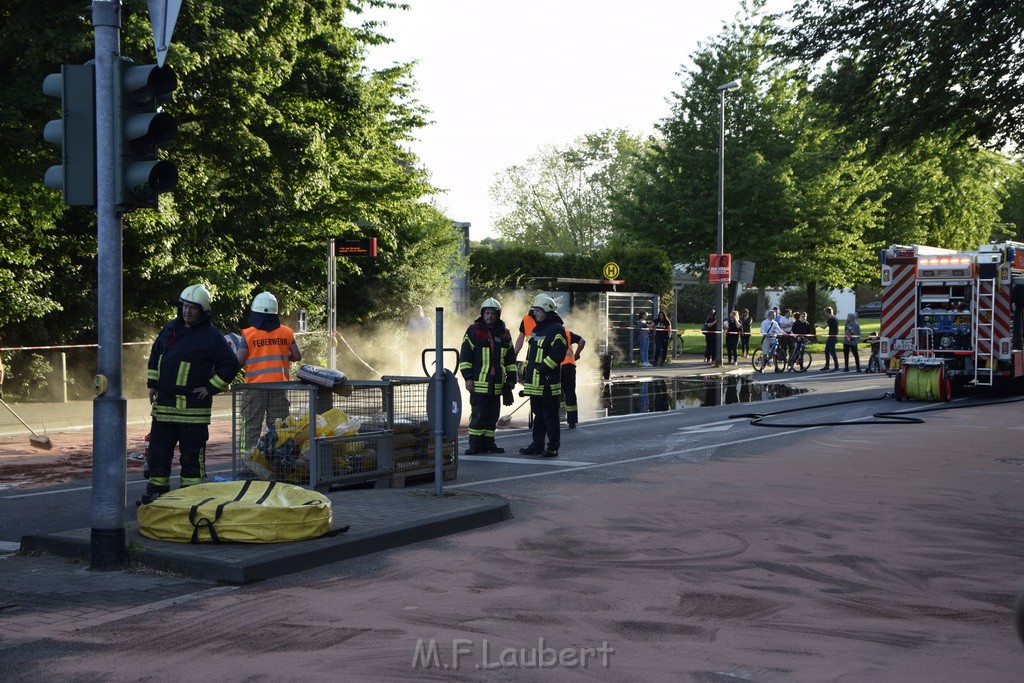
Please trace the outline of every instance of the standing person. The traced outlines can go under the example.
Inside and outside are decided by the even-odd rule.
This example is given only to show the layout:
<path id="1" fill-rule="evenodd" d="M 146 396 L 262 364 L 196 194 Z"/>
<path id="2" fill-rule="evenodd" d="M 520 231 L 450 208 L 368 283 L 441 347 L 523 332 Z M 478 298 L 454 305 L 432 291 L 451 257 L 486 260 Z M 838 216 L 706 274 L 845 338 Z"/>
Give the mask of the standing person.
<path id="1" fill-rule="evenodd" d="M 524 365 L 524 393 L 529 396 L 534 423 L 531 444 L 520 449 L 520 453 L 528 455 L 540 454 L 544 457 L 557 457 L 560 445 L 559 398 L 561 392 L 560 367 L 567 351 L 565 332 L 561 318 L 556 314 L 556 302 L 549 296 L 539 295 L 534 300 L 531 307 L 536 325 L 529 339 Z M 548 442 L 545 448 L 545 436 Z"/>
<path id="2" fill-rule="evenodd" d="M 648 318 L 647 312 L 641 312 L 638 316 L 637 324 L 636 325 L 639 331 L 638 336 L 638 342 L 640 358 L 640 365 L 643 367 L 651 367 L 649 360 L 649 340 L 651 324 Z"/>
<path id="3" fill-rule="evenodd" d="M 468 431 L 468 447 L 465 454 L 472 455 L 482 453 L 505 453 L 504 448 L 496 446 L 495 435 L 502 398 L 507 406 L 514 402 L 512 391 L 516 378 L 516 365 L 511 334 L 500 317 L 501 305 L 495 298 L 488 298 L 481 303 L 479 316 L 466 330 L 460 352 L 459 368 L 470 396 L 471 413 Z"/>
<path id="4" fill-rule="evenodd" d="M 736 365 L 738 358 L 738 347 L 741 336 L 743 332 L 743 327 L 737 311 L 734 310 L 730 312 L 727 322 L 725 343 L 726 347 L 727 364 Z"/>
<path id="5" fill-rule="evenodd" d="M 744 308 L 740 316 L 740 321 L 742 328 L 740 339 L 740 349 L 743 358 L 749 357 L 750 349 L 750 340 L 751 336 L 752 318 L 748 309 Z"/>
<path id="6" fill-rule="evenodd" d="M 148 504 L 170 489 L 170 478 L 175 446 L 179 446 L 181 471 L 180 485 L 185 487 L 202 483 L 205 477 L 205 447 L 209 437 L 213 395 L 226 389 L 239 370 L 239 362 L 221 332 L 211 323 L 209 291 L 201 284 L 185 287 L 180 296 L 177 317 L 164 326 L 153 344 L 147 370 L 147 383 L 152 409 L 151 435 L 149 452 L 150 474 L 146 490 L 137 504 Z"/>
<path id="7" fill-rule="evenodd" d="M 843 344 L 844 360 L 844 372 L 849 372 L 849 358 L 852 353 L 856 366 L 856 372 L 861 373 L 858 344 L 860 343 L 861 330 L 859 324 L 856 319 L 856 313 L 852 312 L 848 314 L 844 330 L 844 340 Z"/>
<path id="8" fill-rule="evenodd" d="M 715 363 L 718 355 L 718 350 L 717 346 L 718 338 L 717 330 L 718 326 L 717 313 L 716 309 L 711 309 L 706 319 L 703 329 L 705 336 L 705 362 L 709 364 Z"/>
<path id="9" fill-rule="evenodd" d="M 838 334 L 838 321 L 831 306 L 823 309 L 827 319 L 825 325 L 817 326 L 823 329 L 827 328 L 827 336 L 825 344 L 825 364 L 821 372 L 826 372 L 830 370 L 829 363 L 831 358 L 832 366 L 833 371 L 839 371 L 836 349 Z"/>
<path id="10" fill-rule="evenodd" d="M 433 347 L 435 341 L 434 336 L 434 329 L 432 320 L 424 314 L 422 306 L 416 305 L 411 308 L 411 314 L 407 326 L 409 341 L 414 349 L 428 348 Z"/>
<path id="11" fill-rule="evenodd" d="M 297 344 L 293 330 L 280 322 L 278 301 L 271 292 L 262 292 L 254 298 L 250 308 L 249 325 L 241 330 L 243 342 L 236 351 L 236 356 L 244 371 L 244 382 L 249 385 L 272 382 L 284 382 L 290 380 L 290 363 L 301 360 L 302 354 Z M 242 453 L 247 453 L 256 447 L 264 422 L 269 426 L 274 424 L 275 419 L 285 419 L 289 416 L 290 406 L 285 389 L 245 390 L 241 404 L 243 440 L 240 447 Z"/>
<path id="12" fill-rule="evenodd" d="M 576 363 L 586 344 L 586 340 L 581 336 L 566 329 L 566 335 L 567 351 L 561 367 L 561 382 L 562 394 L 565 404 L 567 425 L 571 429 L 575 429 L 578 422 L 578 406 L 576 390 Z M 576 348 L 572 349 L 575 343 Z"/>
<path id="13" fill-rule="evenodd" d="M 781 314 L 777 314 L 776 321 L 782 330 L 784 335 L 780 340 L 783 349 L 787 356 L 793 347 L 792 328 L 795 321 L 791 309 L 786 308 Z"/>
<path id="14" fill-rule="evenodd" d="M 665 365 L 667 357 L 667 351 L 670 338 L 671 324 L 664 310 L 660 310 L 656 319 L 653 324 L 654 334 L 654 365 Z"/>

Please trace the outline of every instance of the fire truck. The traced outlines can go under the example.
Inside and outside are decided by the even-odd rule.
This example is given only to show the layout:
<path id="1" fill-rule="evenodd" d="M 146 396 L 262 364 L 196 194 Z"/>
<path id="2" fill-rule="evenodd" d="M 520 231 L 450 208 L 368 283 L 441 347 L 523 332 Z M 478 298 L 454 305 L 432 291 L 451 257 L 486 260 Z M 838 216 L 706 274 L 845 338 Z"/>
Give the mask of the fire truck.
<path id="1" fill-rule="evenodd" d="M 959 251 L 916 245 L 907 246 L 895 245 L 881 252 L 882 305 L 879 350 L 879 360 L 895 380 L 896 399 L 950 400 L 955 386 L 983 386 L 1004 385 L 1024 392 L 1024 305 L 1024 242 L 995 242 L 982 245 L 975 251 Z"/>

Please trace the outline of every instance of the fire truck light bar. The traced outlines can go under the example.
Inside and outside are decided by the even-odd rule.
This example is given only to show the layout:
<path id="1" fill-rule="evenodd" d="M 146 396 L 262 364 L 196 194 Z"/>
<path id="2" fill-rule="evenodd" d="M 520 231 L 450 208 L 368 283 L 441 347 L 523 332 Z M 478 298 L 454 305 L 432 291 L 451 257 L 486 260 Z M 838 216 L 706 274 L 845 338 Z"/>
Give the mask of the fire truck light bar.
<path id="1" fill-rule="evenodd" d="M 926 257 L 922 258 L 918 261 L 919 266 L 950 266 L 969 265 L 971 262 L 971 258 L 967 256 L 949 257 L 944 256 L 942 257 Z"/>

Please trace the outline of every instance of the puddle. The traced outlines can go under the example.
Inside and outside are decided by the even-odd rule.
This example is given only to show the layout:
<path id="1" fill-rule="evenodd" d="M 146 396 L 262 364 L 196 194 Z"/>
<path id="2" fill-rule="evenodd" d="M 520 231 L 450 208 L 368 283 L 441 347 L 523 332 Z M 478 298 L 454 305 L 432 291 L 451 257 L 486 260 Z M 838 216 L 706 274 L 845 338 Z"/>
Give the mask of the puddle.
<path id="1" fill-rule="evenodd" d="M 600 416 L 672 411 L 688 408 L 759 402 L 802 394 L 809 390 L 779 383 L 757 383 L 750 375 L 705 376 L 707 377 L 633 380 L 624 379 L 606 383 L 602 387 L 598 411 Z"/>

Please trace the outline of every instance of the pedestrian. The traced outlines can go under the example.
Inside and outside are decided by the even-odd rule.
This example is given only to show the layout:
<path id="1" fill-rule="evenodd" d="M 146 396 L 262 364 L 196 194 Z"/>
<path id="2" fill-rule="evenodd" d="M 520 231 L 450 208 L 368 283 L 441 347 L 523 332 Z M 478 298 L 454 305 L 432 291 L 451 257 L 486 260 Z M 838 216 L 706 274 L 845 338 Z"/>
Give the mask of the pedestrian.
<path id="1" fill-rule="evenodd" d="M 793 347 L 792 328 L 795 321 L 791 309 L 783 309 L 781 314 L 776 314 L 776 320 L 783 332 L 783 336 L 779 339 L 786 356 Z"/>
<path id="2" fill-rule="evenodd" d="M 557 457 L 560 445 L 560 428 L 558 410 L 561 391 L 560 376 L 560 367 L 567 351 L 567 344 L 564 327 L 561 319 L 556 312 L 556 303 L 550 296 L 540 295 L 534 299 L 531 307 L 536 325 L 529 339 L 524 365 L 524 392 L 530 399 L 533 422 L 532 443 L 520 449 L 520 453 L 528 455 L 540 454 L 544 457 Z"/>
<path id="3" fill-rule="evenodd" d="M 740 338 L 740 349 L 743 358 L 748 358 L 750 353 L 750 344 L 752 321 L 752 317 L 748 309 L 744 308 L 741 313 L 740 318 L 742 328 L 742 332 Z"/>
<path id="4" fill-rule="evenodd" d="M 411 310 L 411 314 L 407 324 L 408 336 L 411 347 L 418 350 L 425 348 L 432 348 L 435 342 L 433 323 L 430 318 L 424 315 L 422 306 L 418 305 L 414 305 Z"/>
<path id="5" fill-rule="evenodd" d="M 468 430 L 468 447 L 464 454 L 471 455 L 482 453 L 505 453 L 504 448 L 498 447 L 495 440 L 495 431 L 499 417 L 501 404 L 510 405 L 514 402 L 513 391 L 516 380 L 516 361 L 510 332 L 501 318 L 501 304 L 494 298 L 488 298 L 481 303 L 480 316 L 466 329 L 459 356 L 459 368 L 470 396 L 471 413 Z"/>
<path id="6" fill-rule="evenodd" d="M 816 326 L 822 329 L 827 329 L 827 335 L 825 343 L 825 362 L 822 372 L 828 372 L 830 368 L 829 364 L 831 359 L 833 371 L 839 371 L 836 349 L 838 334 L 838 321 L 831 307 L 825 307 L 823 310 L 827 320 L 825 325 Z"/>
<path id="7" fill-rule="evenodd" d="M 736 365 L 738 361 L 738 346 L 743 330 L 738 311 L 733 310 L 729 313 L 729 317 L 727 321 L 725 344 L 726 348 L 727 364 Z"/>
<path id="8" fill-rule="evenodd" d="M 222 334 L 211 322 L 211 297 L 205 285 L 197 284 L 186 287 L 180 294 L 177 317 L 163 327 L 152 346 L 147 372 L 147 385 L 152 408 L 150 451 L 150 474 L 146 491 L 136 504 L 147 504 L 170 490 L 171 472 L 175 446 L 179 447 L 181 472 L 180 485 L 185 487 L 202 483 L 205 477 L 205 450 L 209 435 L 213 396 L 227 388 L 239 370 L 239 362 Z"/>
<path id="9" fill-rule="evenodd" d="M 671 324 L 664 310 L 660 310 L 656 319 L 653 324 L 654 334 L 654 365 L 665 365 L 667 358 L 667 351 L 670 338 Z"/>
<path id="10" fill-rule="evenodd" d="M 278 299 L 271 293 L 266 291 L 257 295 L 252 302 L 248 321 L 249 325 L 241 330 L 243 343 L 238 346 L 236 356 L 244 371 L 244 381 L 247 386 L 273 382 L 287 382 L 290 378 L 290 363 L 302 360 L 302 354 L 295 339 L 293 330 L 280 322 Z M 285 389 L 247 389 L 242 394 L 241 408 L 242 416 L 242 441 L 240 448 L 242 453 L 247 453 L 256 447 L 265 421 L 268 428 L 278 419 L 283 420 L 289 416 L 290 406 Z"/>
<path id="11" fill-rule="evenodd" d="M 705 336 L 705 363 L 714 364 L 718 356 L 718 328 L 717 313 L 716 309 L 711 309 L 702 328 Z"/>
<path id="12" fill-rule="evenodd" d="M 844 330 L 844 340 L 843 344 L 844 360 L 844 372 L 849 372 L 849 362 L 851 353 L 854 358 L 856 366 L 856 372 L 861 373 L 858 344 L 860 343 L 861 330 L 858 322 L 856 313 L 852 312 L 848 314 Z"/>
<path id="13" fill-rule="evenodd" d="M 578 405 L 576 389 L 576 364 L 586 344 L 586 339 L 566 328 L 567 351 L 561 367 L 561 381 L 562 395 L 565 405 L 567 426 L 571 429 L 575 429 L 578 423 Z"/>
<path id="14" fill-rule="evenodd" d="M 649 356 L 649 349 L 651 324 L 648 318 L 648 313 L 644 311 L 639 313 L 636 325 L 638 332 L 638 343 L 640 359 L 640 365 L 643 367 L 651 367 Z"/>

